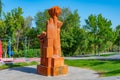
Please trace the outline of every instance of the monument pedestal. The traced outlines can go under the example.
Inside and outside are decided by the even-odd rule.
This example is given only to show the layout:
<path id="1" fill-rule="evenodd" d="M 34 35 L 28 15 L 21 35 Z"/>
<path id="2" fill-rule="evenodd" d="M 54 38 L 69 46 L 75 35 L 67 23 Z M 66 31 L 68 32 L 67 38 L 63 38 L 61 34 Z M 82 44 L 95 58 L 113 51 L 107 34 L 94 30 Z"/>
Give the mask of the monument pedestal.
<path id="1" fill-rule="evenodd" d="M 54 57 L 50 58 L 42 58 L 41 61 L 41 65 L 38 65 L 37 68 L 37 73 L 45 76 L 55 76 L 67 74 L 68 70 L 68 66 L 66 65 L 64 65 L 64 58 L 62 57 Z"/>
<path id="2" fill-rule="evenodd" d="M 51 76 L 51 67 L 49 67 L 41 65 L 37 65 L 37 73 L 41 75 L 47 76 Z"/>

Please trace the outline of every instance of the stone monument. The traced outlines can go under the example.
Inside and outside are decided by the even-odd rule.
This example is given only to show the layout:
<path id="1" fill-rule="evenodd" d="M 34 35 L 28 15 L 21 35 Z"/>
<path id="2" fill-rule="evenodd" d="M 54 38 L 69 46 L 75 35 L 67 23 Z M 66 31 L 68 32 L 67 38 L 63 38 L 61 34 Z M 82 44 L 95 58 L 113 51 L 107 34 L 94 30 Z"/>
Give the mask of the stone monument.
<path id="1" fill-rule="evenodd" d="M 60 29 L 63 23 L 62 22 L 58 20 L 58 16 L 60 15 L 62 11 L 61 10 L 58 6 L 56 6 L 52 7 L 52 8 L 48 10 L 49 16 L 50 14 L 50 19 L 47 21 L 46 26 L 46 31 L 43 31 L 41 35 L 38 35 L 38 37 L 40 41 L 41 56 L 40 65 L 37 65 L 37 73 L 42 75 L 49 76 L 54 76 L 63 75 L 68 73 L 68 66 L 66 65 L 64 65 L 64 59 L 65 58 L 61 57 L 61 52 L 60 37 Z"/>

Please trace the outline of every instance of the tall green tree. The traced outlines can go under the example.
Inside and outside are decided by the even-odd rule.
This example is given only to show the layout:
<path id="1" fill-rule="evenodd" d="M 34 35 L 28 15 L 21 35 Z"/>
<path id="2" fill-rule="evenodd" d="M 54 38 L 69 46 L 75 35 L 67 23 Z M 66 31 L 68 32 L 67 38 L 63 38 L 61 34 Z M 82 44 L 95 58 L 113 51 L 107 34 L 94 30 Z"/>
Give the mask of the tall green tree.
<path id="1" fill-rule="evenodd" d="M 2 0 L 0 0 L 0 31 L 1 33 L 0 38 L 2 38 L 4 34 L 4 21 L 2 19 L 2 11 L 3 5 Z"/>
<path id="2" fill-rule="evenodd" d="M 112 29 L 111 26 L 112 25 L 111 21 L 105 18 L 104 18 L 100 13 L 97 18 L 98 18 L 98 30 L 99 28 L 98 35 L 98 43 L 97 41 L 98 47 L 98 54 L 100 50 L 101 51 L 105 51 L 107 48 L 109 50 L 112 46 L 113 42 L 112 42 L 114 35 L 112 34 L 114 34 Z M 108 46 L 107 47 L 107 45 L 108 45 Z"/>
<path id="3" fill-rule="evenodd" d="M 48 10 L 46 10 L 42 12 L 38 12 L 35 17 L 34 19 L 36 24 L 36 28 L 38 33 L 42 33 L 42 30 L 43 32 L 46 28 L 46 22 L 50 17 L 48 13 Z"/>
<path id="4" fill-rule="evenodd" d="M 14 24 L 15 30 L 16 34 L 15 32 L 16 44 L 16 48 L 18 51 L 19 47 L 19 40 L 21 35 L 23 31 L 24 23 L 24 17 L 22 15 L 23 13 L 22 8 L 18 7 L 17 9 L 13 9 L 12 12 L 12 16 L 14 20 Z"/>
<path id="5" fill-rule="evenodd" d="M 33 18 L 29 16 L 25 18 L 25 23 L 24 21 L 25 25 L 25 28 L 23 34 L 23 35 L 27 37 L 28 41 L 27 44 L 28 42 L 28 48 L 33 49 L 33 48 L 37 48 L 38 50 L 39 46 L 39 42 L 37 36 L 39 32 L 38 31 L 40 30 L 37 30 L 37 27 L 33 27 L 32 22 L 33 22 Z"/>
<path id="6" fill-rule="evenodd" d="M 5 29 L 5 25 L 3 20 L 0 20 L 0 38 L 3 38 L 5 34 L 4 29 Z"/>
<path id="7" fill-rule="evenodd" d="M 68 11 L 62 12 L 64 13 L 60 16 L 63 22 L 63 25 L 61 29 L 61 44 L 62 50 L 65 56 L 66 55 L 70 55 L 68 56 L 73 55 L 75 55 L 75 53 L 78 48 L 80 44 L 80 15 L 79 17 L 78 13 L 76 9 L 74 12 L 69 11 L 69 9 L 63 9 L 63 11 L 66 10 Z M 68 15 L 66 17 L 63 15 Z"/>
<path id="8" fill-rule="evenodd" d="M 105 50 L 110 48 L 111 47 L 113 43 L 112 40 L 114 37 L 114 36 L 111 26 L 112 25 L 111 21 L 105 18 L 100 14 L 99 15 L 95 16 L 97 15 L 91 15 L 87 18 L 89 19 L 84 20 L 86 21 L 86 26 L 84 26 L 88 29 L 87 30 L 94 38 L 92 42 L 93 45 L 94 43 L 94 52 L 95 54 L 100 52 L 101 51 L 105 51 Z M 107 45 L 109 46 L 106 46 Z"/>
<path id="9" fill-rule="evenodd" d="M 2 8 L 3 5 L 2 0 L 0 0 L 0 20 L 1 18 L 2 14 L 2 10 L 3 6 Z"/>
<path id="10" fill-rule="evenodd" d="M 96 55 L 96 49 L 97 45 L 96 47 L 97 43 L 96 41 L 97 39 L 97 34 L 98 30 L 97 21 L 97 16 L 91 14 L 88 18 L 88 19 L 85 20 L 86 24 L 84 27 L 86 27 L 84 28 L 88 30 L 86 31 L 88 31 L 90 36 L 94 36 L 93 37 L 94 38 L 89 40 L 92 40 L 90 44 L 90 45 L 94 45 L 94 52 Z M 91 37 L 91 38 L 92 38 L 92 37 Z"/>
<path id="11" fill-rule="evenodd" d="M 16 8 L 12 10 L 10 11 L 12 12 L 8 12 L 4 14 L 4 18 L 5 28 L 6 26 L 5 33 L 8 35 L 5 35 L 9 38 L 12 38 L 12 40 L 14 44 L 15 47 L 13 48 L 17 50 L 16 51 L 18 50 L 19 46 L 19 41 L 21 34 L 23 31 L 24 23 L 24 19 L 22 15 L 23 13 L 22 8 L 18 7 L 19 8 Z"/>
<path id="12" fill-rule="evenodd" d="M 120 50 L 120 26 L 119 24 L 116 28 L 116 36 L 115 45 L 117 45 L 119 52 Z"/>
<path id="13" fill-rule="evenodd" d="M 34 34 L 30 34 L 30 32 L 33 27 L 32 22 L 33 22 L 33 18 L 30 16 L 29 16 L 24 19 L 24 23 L 23 36 L 27 36 L 28 38 L 32 35 Z"/>

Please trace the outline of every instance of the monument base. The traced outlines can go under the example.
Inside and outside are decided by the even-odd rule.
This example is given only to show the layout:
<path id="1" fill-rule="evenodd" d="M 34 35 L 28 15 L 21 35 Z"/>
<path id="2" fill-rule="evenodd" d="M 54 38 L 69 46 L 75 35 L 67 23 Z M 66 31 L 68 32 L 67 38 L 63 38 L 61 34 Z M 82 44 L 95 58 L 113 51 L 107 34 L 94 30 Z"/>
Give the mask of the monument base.
<path id="1" fill-rule="evenodd" d="M 53 76 L 64 75 L 68 73 L 68 66 L 67 65 L 63 65 L 65 66 L 53 67 L 51 70 L 51 76 Z"/>
<path id="2" fill-rule="evenodd" d="M 37 73 L 41 75 L 48 76 L 53 76 L 64 75 L 68 73 L 68 66 L 66 65 L 64 65 L 64 58 L 62 57 L 56 57 L 58 58 L 53 57 L 52 59 L 43 59 L 47 61 L 43 61 L 45 62 L 40 65 L 37 65 Z M 51 64 L 51 67 L 50 65 L 46 65 L 47 62 L 48 64 L 48 60 Z"/>
<path id="3" fill-rule="evenodd" d="M 51 67 L 47 67 L 42 65 L 37 65 L 37 73 L 41 75 L 47 76 L 51 76 Z"/>

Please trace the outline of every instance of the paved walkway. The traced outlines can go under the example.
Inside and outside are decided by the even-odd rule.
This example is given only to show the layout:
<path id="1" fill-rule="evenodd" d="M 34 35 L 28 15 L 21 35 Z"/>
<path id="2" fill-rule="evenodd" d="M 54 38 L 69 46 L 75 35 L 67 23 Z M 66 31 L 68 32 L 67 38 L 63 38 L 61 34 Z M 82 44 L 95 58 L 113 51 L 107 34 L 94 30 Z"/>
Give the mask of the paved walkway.
<path id="1" fill-rule="evenodd" d="M 52 77 L 48 76 L 50 77 L 43 76 L 36 74 L 36 66 L 27 66 L 29 67 L 14 68 L 3 70 L 0 71 L 0 80 L 84 80 L 95 79 L 99 77 L 99 74 L 98 76 L 97 72 L 87 69 L 85 69 L 74 67 L 69 67 L 69 72 L 68 74 L 63 76 Z"/>
<path id="2" fill-rule="evenodd" d="M 114 76 L 112 77 L 105 77 L 94 79 L 88 79 L 91 80 L 120 80 L 120 76 Z"/>
<path id="3" fill-rule="evenodd" d="M 120 80 L 120 76 L 106 77 L 99 78 L 99 74 L 98 76 L 97 72 L 87 69 L 85 69 L 74 67 L 69 67 L 69 73 L 67 75 L 55 77 L 49 77 L 43 76 L 36 74 L 36 66 L 26 66 L 28 67 L 14 68 L 2 70 L 0 70 L 0 80 Z M 117 55 L 105 57 L 67 57 L 64 59 L 108 59 L 113 60 L 111 59 L 115 60 L 113 59 L 118 60 L 120 60 L 120 54 Z"/>
<path id="4" fill-rule="evenodd" d="M 50 76 L 48 77 L 36 74 L 36 66 L 26 66 L 28 67 L 13 68 L 2 70 L 0 70 L 0 80 L 120 80 L 120 76 L 106 77 L 104 77 L 100 78 L 98 74 L 97 73 L 97 72 L 87 69 L 85 69 L 74 67 L 69 67 L 69 73 L 66 75 L 54 77 L 50 77 Z"/>
<path id="5" fill-rule="evenodd" d="M 65 59 L 94 59 L 107 60 L 120 60 L 120 54 L 116 54 L 118 55 L 106 56 L 107 57 L 97 56 L 85 57 L 65 57 Z"/>

